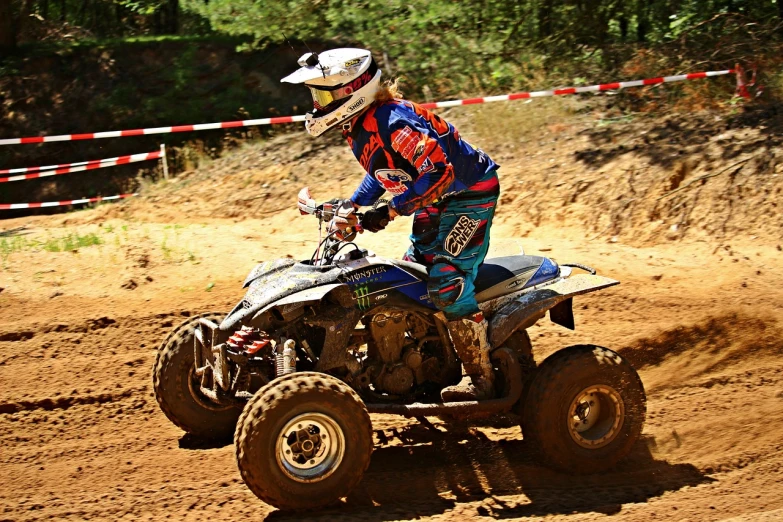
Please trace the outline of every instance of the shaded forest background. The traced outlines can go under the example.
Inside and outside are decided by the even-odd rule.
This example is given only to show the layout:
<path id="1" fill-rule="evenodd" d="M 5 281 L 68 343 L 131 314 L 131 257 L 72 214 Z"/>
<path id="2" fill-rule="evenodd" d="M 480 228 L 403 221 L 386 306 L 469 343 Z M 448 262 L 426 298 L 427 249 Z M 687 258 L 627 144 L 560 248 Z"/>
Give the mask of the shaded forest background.
<path id="1" fill-rule="evenodd" d="M 370 48 L 389 77 L 401 77 L 407 97 L 426 101 L 576 85 L 734 67 L 735 62 L 759 68 L 764 100 L 774 100 L 783 89 L 783 0 L 520 0 L 396 0 L 374 1 L 317 0 L 260 1 L 254 0 L 0 0 L 0 137 L 72 133 L 231 120 L 304 112 L 309 102 L 305 90 L 280 87 L 278 79 L 296 67 L 295 60 L 304 50 L 353 45 Z M 0 147 L 0 166 L 7 168 L 85 160 L 156 150 L 161 141 L 170 147 L 173 172 L 191 168 L 200 156 L 215 156 L 235 144 L 291 129 L 282 127 L 7 147 Z M 673 84 L 661 89 L 629 90 L 608 98 L 596 97 L 596 103 L 610 103 L 615 111 L 638 114 L 736 107 L 744 102 L 735 98 L 732 80 Z M 136 188 L 140 174 L 156 177 L 157 171 L 131 165 L 105 170 L 104 176 L 70 176 L 68 182 L 0 184 L 0 202 L 36 201 L 114 193 Z"/>
<path id="2" fill-rule="evenodd" d="M 780 23 L 783 19 L 783 0 L 515 0 L 395 0 L 371 1 L 319 0 L 264 1 L 250 0 L 4 0 L 0 2 L 0 48 L 6 53 L 28 49 L 35 43 L 92 45 L 107 40 L 172 37 L 189 38 L 229 35 L 241 38 L 240 50 L 266 49 L 283 44 L 286 36 L 297 42 L 327 42 L 339 45 L 358 45 L 373 49 L 383 59 L 386 73 L 406 76 L 418 92 L 429 90 L 438 95 L 466 91 L 487 91 L 520 87 L 538 75 L 574 77 L 594 72 L 618 70 L 640 52 L 655 49 L 664 54 L 655 65 L 683 70 L 697 65 L 723 66 L 734 60 L 756 60 L 769 51 L 769 35 L 780 36 Z"/>

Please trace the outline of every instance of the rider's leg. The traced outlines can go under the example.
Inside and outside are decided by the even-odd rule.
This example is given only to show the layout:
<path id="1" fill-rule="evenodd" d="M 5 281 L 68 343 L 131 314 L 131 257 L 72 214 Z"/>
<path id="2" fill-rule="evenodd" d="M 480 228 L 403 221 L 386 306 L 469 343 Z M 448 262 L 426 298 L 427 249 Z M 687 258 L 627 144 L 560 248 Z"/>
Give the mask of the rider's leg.
<path id="1" fill-rule="evenodd" d="M 432 205 L 419 210 L 415 212 L 414 216 L 412 233 L 410 237 L 411 241 L 411 245 L 403 256 L 403 260 L 419 263 L 428 267 L 432 266 L 435 254 L 433 252 L 436 248 L 440 218 L 440 209 L 436 206 Z"/>
<path id="2" fill-rule="evenodd" d="M 488 250 L 490 229 L 498 196 L 497 174 L 493 173 L 480 183 L 485 190 L 463 194 L 458 198 L 449 198 L 442 206 L 440 217 L 438 239 L 429 251 L 434 257 L 428 284 L 429 295 L 436 307 L 442 310 L 449 321 L 448 329 L 458 355 L 462 362 L 468 378 L 459 384 L 445 388 L 442 392 L 443 401 L 478 400 L 491 397 L 493 393 L 493 373 L 489 355 L 490 347 L 487 336 L 487 324 L 480 312 L 475 297 L 474 281 Z"/>

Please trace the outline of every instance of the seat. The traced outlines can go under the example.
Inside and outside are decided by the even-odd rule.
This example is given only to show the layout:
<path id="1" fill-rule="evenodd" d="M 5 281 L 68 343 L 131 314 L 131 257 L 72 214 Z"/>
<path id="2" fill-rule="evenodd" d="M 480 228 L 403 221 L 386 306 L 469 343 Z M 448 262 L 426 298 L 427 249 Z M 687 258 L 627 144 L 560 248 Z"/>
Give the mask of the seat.
<path id="1" fill-rule="evenodd" d="M 545 257 L 525 255 L 516 255 L 487 259 L 479 268 L 477 277 L 474 283 L 477 301 L 481 302 L 491 299 L 541 283 L 559 276 L 559 267 L 555 262 Z M 399 260 L 392 260 L 394 264 L 425 280 L 428 278 L 427 268 L 422 264 Z"/>

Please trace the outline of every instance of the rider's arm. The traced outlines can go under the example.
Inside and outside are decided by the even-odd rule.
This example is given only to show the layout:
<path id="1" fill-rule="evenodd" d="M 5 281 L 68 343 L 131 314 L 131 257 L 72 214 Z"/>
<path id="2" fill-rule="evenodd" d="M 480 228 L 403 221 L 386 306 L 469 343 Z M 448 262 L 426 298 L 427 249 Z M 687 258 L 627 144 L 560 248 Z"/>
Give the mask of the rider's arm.
<path id="1" fill-rule="evenodd" d="M 356 206 L 368 206 L 373 204 L 384 194 L 384 188 L 372 175 L 366 174 L 362 182 L 350 199 L 354 204 Z"/>
<path id="2" fill-rule="evenodd" d="M 391 204 L 392 210 L 395 214 L 404 215 L 411 215 L 417 210 L 429 205 L 443 195 L 454 180 L 454 170 L 437 140 L 430 136 L 426 130 L 408 121 L 406 125 L 399 125 L 391 133 L 391 146 L 416 168 L 419 176 L 406 192 L 393 198 Z"/>

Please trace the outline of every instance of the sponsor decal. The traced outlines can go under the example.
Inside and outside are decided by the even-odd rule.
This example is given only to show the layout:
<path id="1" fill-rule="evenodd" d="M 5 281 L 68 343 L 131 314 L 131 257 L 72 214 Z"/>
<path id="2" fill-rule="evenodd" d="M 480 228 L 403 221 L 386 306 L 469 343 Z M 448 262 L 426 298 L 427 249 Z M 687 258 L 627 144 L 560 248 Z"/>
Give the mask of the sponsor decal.
<path id="1" fill-rule="evenodd" d="M 349 112 L 352 112 L 361 107 L 365 104 L 365 100 L 366 101 L 364 97 L 362 97 L 354 103 L 348 106 L 347 108 Z"/>
<path id="2" fill-rule="evenodd" d="M 362 58 L 356 58 L 345 62 L 344 65 L 346 68 L 354 66 L 359 64 L 362 62 Z"/>
<path id="3" fill-rule="evenodd" d="M 447 253 L 455 257 L 459 255 L 475 233 L 479 226 L 481 220 L 474 220 L 467 216 L 462 215 L 447 236 L 444 242 L 444 247 Z"/>
<path id="4" fill-rule="evenodd" d="M 426 174 L 433 171 L 435 167 L 433 163 L 429 158 L 425 158 L 421 166 L 417 169 L 420 174 Z"/>
<path id="5" fill-rule="evenodd" d="M 355 283 L 360 281 L 363 279 L 368 278 L 374 275 L 385 273 L 388 269 L 384 266 L 378 266 L 370 268 L 350 274 L 340 276 L 340 281 L 348 283 Z"/>
<path id="6" fill-rule="evenodd" d="M 382 294 L 375 297 L 376 302 L 377 301 L 381 301 L 379 300 L 386 299 L 388 295 L 388 294 Z"/>
<path id="7" fill-rule="evenodd" d="M 354 299 L 356 299 L 358 308 L 363 311 L 364 311 L 370 308 L 371 304 L 369 296 L 369 289 L 365 284 L 356 288 L 353 293 L 354 295 Z"/>
<path id="8" fill-rule="evenodd" d="M 417 145 L 419 142 L 420 135 L 408 126 L 404 127 L 404 128 L 393 133 L 392 148 L 396 151 L 400 153 L 403 157 L 412 162 L 413 155 Z"/>
<path id="9" fill-rule="evenodd" d="M 506 288 L 509 289 L 515 288 L 524 284 L 529 280 L 529 277 L 520 277 L 531 272 L 535 272 L 538 268 L 537 266 L 532 266 L 534 267 L 526 268 L 524 271 L 517 275 L 518 278 L 507 285 Z"/>
<path id="10" fill-rule="evenodd" d="M 525 283 L 527 279 L 518 279 L 514 281 L 513 281 L 509 284 L 508 284 L 506 288 L 511 289 L 521 285 Z"/>
<path id="11" fill-rule="evenodd" d="M 425 151 L 426 140 L 423 137 L 417 144 L 415 148 L 411 162 L 415 165 L 421 158 Z"/>
<path id="12" fill-rule="evenodd" d="M 379 183 L 383 186 L 386 191 L 395 196 L 400 195 L 406 192 L 408 188 L 405 184 L 407 182 L 411 182 L 412 178 L 409 174 L 399 169 L 378 169 L 374 174 Z"/>
<path id="13" fill-rule="evenodd" d="M 344 88 L 346 93 L 354 92 L 362 87 L 372 80 L 372 78 L 369 72 L 365 72 L 356 79 L 348 83 Z"/>
<path id="14" fill-rule="evenodd" d="M 370 162 L 374 154 L 382 147 L 382 143 L 378 134 L 376 133 L 371 133 L 369 138 L 362 151 L 359 161 L 365 171 L 370 171 Z"/>

